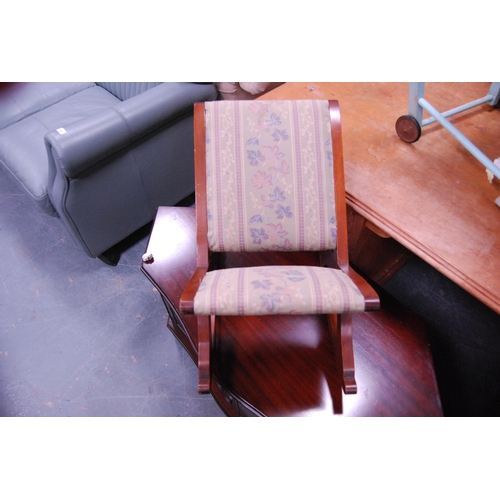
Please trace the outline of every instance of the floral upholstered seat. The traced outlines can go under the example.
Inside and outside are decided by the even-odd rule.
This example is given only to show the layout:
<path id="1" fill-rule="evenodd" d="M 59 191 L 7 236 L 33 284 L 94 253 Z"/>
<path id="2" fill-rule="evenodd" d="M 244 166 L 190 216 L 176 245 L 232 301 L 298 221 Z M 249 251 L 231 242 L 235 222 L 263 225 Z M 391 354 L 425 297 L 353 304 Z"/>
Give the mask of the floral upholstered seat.
<path id="1" fill-rule="evenodd" d="M 223 315 L 261 315 L 284 314 L 340 314 L 353 311 L 363 311 L 365 307 L 364 297 L 350 278 L 340 270 L 313 266 L 262 266 L 258 267 L 225 269 L 213 271 L 206 274 L 195 297 L 194 314 Z"/>
<path id="2" fill-rule="evenodd" d="M 316 251 L 336 248 L 336 222 L 331 131 L 328 101 L 263 101 L 224 103 L 216 102 L 205 104 L 208 223 L 208 242 L 211 251 Z M 325 314 L 364 310 L 364 299 L 352 280 L 339 270 L 324 268 L 268 268 L 212 271 L 206 275 L 195 298 L 194 314 L 237 315 L 288 314 Z"/>
<path id="3" fill-rule="evenodd" d="M 201 316 L 320 314 L 344 316 L 378 306 L 378 297 L 365 281 L 349 268 L 347 256 L 347 232 L 339 115 L 337 103 L 317 100 L 289 101 L 265 101 L 222 101 L 208 102 L 195 108 L 195 150 L 197 198 L 198 268 L 179 301 L 181 311 Z M 319 258 L 318 265 L 275 265 L 226 269 L 210 269 L 210 255 L 217 252 L 313 252 L 334 257 L 337 265 L 328 267 Z M 344 371 L 344 391 L 355 392 L 353 361 L 344 349 L 353 339 L 338 343 L 347 366 L 352 364 L 352 376 Z M 205 372 L 200 378 L 200 387 L 210 388 L 210 373 Z M 210 343 L 210 332 L 203 326 L 198 334 Z M 207 329 L 214 328 L 207 322 L 203 322 Z"/>

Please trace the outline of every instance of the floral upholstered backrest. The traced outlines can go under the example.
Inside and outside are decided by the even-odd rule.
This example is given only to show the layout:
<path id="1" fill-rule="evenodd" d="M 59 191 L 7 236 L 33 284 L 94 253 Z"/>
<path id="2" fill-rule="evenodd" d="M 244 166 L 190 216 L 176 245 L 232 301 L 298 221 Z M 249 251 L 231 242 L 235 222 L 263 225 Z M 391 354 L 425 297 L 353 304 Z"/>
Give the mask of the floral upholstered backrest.
<path id="1" fill-rule="evenodd" d="M 336 249 L 336 228 L 330 114 L 328 101 L 309 100 L 305 101 L 217 101 L 205 103 L 208 237 L 209 247 L 212 251 L 291 251 Z"/>

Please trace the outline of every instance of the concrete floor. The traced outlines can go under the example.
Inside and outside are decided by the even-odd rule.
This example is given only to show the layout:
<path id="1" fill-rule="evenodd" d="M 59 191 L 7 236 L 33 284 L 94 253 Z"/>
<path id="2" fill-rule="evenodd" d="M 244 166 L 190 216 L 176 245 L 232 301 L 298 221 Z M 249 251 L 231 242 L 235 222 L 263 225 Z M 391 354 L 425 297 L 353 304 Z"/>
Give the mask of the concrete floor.
<path id="1" fill-rule="evenodd" d="M 141 257 L 146 248 L 148 233 L 144 232 L 123 254 L 117 267 L 107 266 L 99 260 L 89 258 L 75 244 L 59 220 L 41 213 L 30 202 L 26 194 L 20 192 L 1 174 L 0 179 L 0 416 L 224 416 L 211 396 L 197 394 L 197 367 L 165 326 L 167 315 L 160 296 L 140 270 Z"/>

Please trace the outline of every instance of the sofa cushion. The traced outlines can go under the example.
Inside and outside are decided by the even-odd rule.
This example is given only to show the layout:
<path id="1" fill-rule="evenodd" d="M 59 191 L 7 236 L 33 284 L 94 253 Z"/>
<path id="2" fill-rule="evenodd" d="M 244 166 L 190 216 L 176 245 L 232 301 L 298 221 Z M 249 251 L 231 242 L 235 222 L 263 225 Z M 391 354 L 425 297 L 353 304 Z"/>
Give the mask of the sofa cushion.
<path id="1" fill-rule="evenodd" d="M 59 83 L 35 82 L 37 83 L 5 83 L 0 85 L 0 108 L 2 112 L 0 115 L 0 130 L 27 117 L 32 115 L 85 89 L 95 86 L 95 83 L 91 82 L 67 83 L 63 82 Z"/>
<path id="2" fill-rule="evenodd" d="M 101 87 L 95 86 L 81 91 L 75 94 L 23 119 L 0 131 L 0 165 L 14 177 L 28 192 L 34 199 L 42 210 L 53 215 L 55 211 L 47 194 L 48 176 L 48 160 L 44 140 L 44 136 L 50 131 L 63 128 L 69 124 L 115 105 L 119 100 Z"/>

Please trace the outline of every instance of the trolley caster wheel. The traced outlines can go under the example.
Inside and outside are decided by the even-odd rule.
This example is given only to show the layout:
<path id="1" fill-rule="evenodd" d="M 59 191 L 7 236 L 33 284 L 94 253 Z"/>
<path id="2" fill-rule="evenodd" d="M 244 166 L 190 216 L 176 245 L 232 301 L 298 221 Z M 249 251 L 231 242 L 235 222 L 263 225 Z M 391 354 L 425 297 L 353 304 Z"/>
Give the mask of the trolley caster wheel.
<path id="1" fill-rule="evenodd" d="M 413 116 L 409 115 L 404 115 L 399 117 L 395 124 L 396 131 L 400 139 L 408 143 L 412 143 L 417 142 L 421 135 L 421 127 L 417 120 Z"/>

